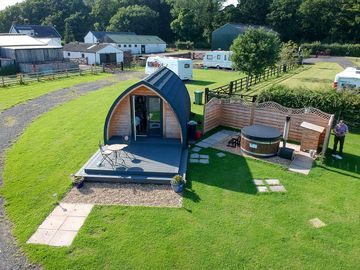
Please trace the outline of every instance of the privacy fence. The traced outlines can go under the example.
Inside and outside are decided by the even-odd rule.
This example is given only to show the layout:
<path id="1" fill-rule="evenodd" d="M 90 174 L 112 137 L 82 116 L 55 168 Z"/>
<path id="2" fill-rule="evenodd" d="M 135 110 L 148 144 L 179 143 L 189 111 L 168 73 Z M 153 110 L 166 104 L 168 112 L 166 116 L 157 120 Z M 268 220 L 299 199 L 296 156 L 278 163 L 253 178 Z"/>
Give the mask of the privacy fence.
<path id="1" fill-rule="evenodd" d="M 250 87 L 255 85 L 259 83 L 274 77 L 279 77 L 283 75 L 288 71 L 293 70 L 299 66 L 296 65 L 290 65 L 286 66 L 280 66 L 268 69 L 263 73 L 259 75 L 255 76 L 247 76 L 230 82 L 230 83 L 213 89 L 205 88 L 205 104 L 214 97 L 219 98 L 239 98 L 244 99 L 251 102 L 255 102 L 257 97 L 256 95 L 250 95 L 246 94 Z"/>
<path id="2" fill-rule="evenodd" d="M 4 87 L 14 85 L 23 84 L 31 82 L 39 81 L 51 80 L 59 78 L 64 78 L 74 76 L 89 74 L 96 74 L 103 71 L 102 67 L 91 66 L 84 69 L 77 68 L 73 69 L 59 70 L 55 70 L 51 72 L 44 72 L 28 73 L 24 74 L 20 73 L 16 75 L 8 76 L 2 76 L 0 79 L 0 87 Z"/>
<path id="3" fill-rule="evenodd" d="M 222 99 L 212 98 L 204 107 L 204 119 L 203 128 L 205 133 L 219 126 L 225 126 L 240 129 L 246 126 L 256 124 L 270 126 L 283 130 L 285 121 L 287 116 L 291 116 L 288 138 L 288 140 L 299 142 L 301 141 L 302 133 L 301 123 L 305 121 L 325 128 L 325 129 L 320 138 L 320 144 L 322 148 L 323 155 L 327 149 L 332 123 L 333 123 L 334 115 L 323 112 L 315 108 L 304 108 L 298 109 L 288 108 L 274 102 L 254 103 L 250 103 L 242 100 Z"/>

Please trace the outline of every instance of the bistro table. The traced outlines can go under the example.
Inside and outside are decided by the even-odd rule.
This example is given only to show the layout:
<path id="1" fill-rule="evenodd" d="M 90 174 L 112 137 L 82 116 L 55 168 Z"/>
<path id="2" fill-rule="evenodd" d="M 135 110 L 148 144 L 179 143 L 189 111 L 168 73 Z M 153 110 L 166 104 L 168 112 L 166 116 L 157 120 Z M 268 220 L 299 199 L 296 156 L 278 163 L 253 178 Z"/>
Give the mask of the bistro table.
<path id="1" fill-rule="evenodd" d="M 123 164 L 125 165 L 125 162 L 121 157 L 119 153 L 121 151 L 128 146 L 126 145 L 128 144 L 113 144 L 109 145 L 107 149 L 113 151 L 115 155 L 115 164 L 117 164 L 118 157 L 119 158 L 121 159 Z"/>

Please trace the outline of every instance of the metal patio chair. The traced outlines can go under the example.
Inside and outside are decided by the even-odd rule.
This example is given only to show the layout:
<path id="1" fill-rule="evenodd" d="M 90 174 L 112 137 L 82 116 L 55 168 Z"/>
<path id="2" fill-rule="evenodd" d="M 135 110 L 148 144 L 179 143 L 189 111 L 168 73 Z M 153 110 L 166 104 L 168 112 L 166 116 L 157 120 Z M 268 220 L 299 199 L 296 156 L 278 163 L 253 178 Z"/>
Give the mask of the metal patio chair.
<path id="1" fill-rule="evenodd" d="M 130 136 L 126 135 L 121 137 L 122 141 L 122 143 L 126 144 L 129 148 L 131 141 Z M 131 160 L 135 160 L 136 159 L 134 155 L 125 150 L 122 150 L 122 151 L 126 156 L 128 158 Z"/>
<path id="2" fill-rule="evenodd" d="M 241 135 L 242 134 L 238 135 L 237 136 L 232 138 L 228 141 L 227 146 L 230 147 L 237 148 L 235 147 L 240 146 L 241 142 Z"/>
<path id="3" fill-rule="evenodd" d="M 101 161 L 98 165 L 100 168 L 105 161 L 114 169 L 116 168 L 115 164 L 111 158 L 113 151 L 109 150 L 104 148 L 104 145 L 99 142 L 99 149 L 102 156 L 102 160 Z"/>

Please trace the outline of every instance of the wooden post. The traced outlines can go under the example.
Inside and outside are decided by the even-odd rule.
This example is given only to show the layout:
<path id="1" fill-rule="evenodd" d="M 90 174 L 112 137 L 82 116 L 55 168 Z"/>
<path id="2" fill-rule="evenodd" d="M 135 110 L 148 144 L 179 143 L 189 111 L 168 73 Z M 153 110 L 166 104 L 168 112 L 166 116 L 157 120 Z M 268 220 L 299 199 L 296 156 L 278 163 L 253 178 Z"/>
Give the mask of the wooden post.
<path id="1" fill-rule="evenodd" d="M 327 150 L 330 138 L 331 131 L 334 119 L 334 115 L 331 115 L 326 132 L 323 144 L 322 151 L 321 156 L 322 154 L 321 161 L 323 164 L 325 156 Z"/>
<path id="2" fill-rule="evenodd" d="M 251 102 L 250 117 L 250 125 L 253 125 L 254 121 L 255 108 L 256 104 L 253 102 L 252 104 Z"/>
<path id="3" fill-rule="evenodd" d="M 229 84 L 229 95 L 231 96 L 233 92 L 233 86 L 234 82 L 232 80 Z"/>
<path id="4" fill-rule="evenodd" d="M 242 91 L 243 87 L 243 78 L 241 78 L 240 83 L 240 93 Z"/>
<path id="5" fill-rule="evenodd" d="M 249 88 L 249 76 L 247 76 L 246 79 L 246 90 L 250 89 Z"/>
<path id="6" fill-rule="evenodd" d="M 205 104 L 209 102 L 209 95 L 208 97 L 209 93 L 209 88 L 205 88 Z"/>
<path id="7" fill-rule="evenodd" d="M 93 65 L 91 65 L 91 74 L 94 74 L 93 69 Z"/>
<path id="8" fill-rule="evenodd" d="M 102 72 L 105 72 L 105 65 L 106 64 L 102 63 Z"/>
<path id="9" fill-rule="evenodd" d="M 124 69 L 124 63 L 122 61 L 120 65 L 121 65 L 121 71 L 125 70 Z"/>
<path id="10" fill-rule="evenodd" d="M 2 78 L 2 86 L 5 87 L 5 83 L 3 75 Z"/>
<path id="11" fill-rule="evenodd" d="M 82 75 L 82 71 L 80 67 L 79 69 L 79 75 L 81 76 Z"/>

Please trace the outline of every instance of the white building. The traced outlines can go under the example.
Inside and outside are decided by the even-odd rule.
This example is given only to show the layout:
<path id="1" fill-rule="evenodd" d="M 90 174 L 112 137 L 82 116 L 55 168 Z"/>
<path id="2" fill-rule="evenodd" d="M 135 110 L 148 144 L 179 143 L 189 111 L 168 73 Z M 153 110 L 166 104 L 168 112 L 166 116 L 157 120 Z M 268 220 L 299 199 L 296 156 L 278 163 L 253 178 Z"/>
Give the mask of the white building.
<path id="1" fill-rule="evenodd" d="M 102 43 L 93 44 L 89 43 L 82 43 L 74 42 L 65 45 L 63 49 L 64 58 L 68 58 L 73 61 L 90 65 L 94 64 L 99 65 L 107 63 L 114 63 L 118 64 L 122 62 L 124 58 L 124 54 L 122 50 L 117 47 L 116 44 Z"/>
<path id="2" fill-rule="evenodd" d="M 19 34 L 25 34 L 38 40 L 46 44 L 53 46 L 61 46 L 61 36 L 53 26 L 33 25 L 21 25 L 13 24 L 10 29 L 8 33 Z"/>
<path id="3" fill-rule="evenodd" d="M 98 43 L 96 42 L 115 43 L 121 50 L 130 52 L 133 54 L 142 54 L 161 53 L 166 51 L 166 43 L 160 38 L 156 36 L 150 35 L 137 35 L 132 32 L 107 32 L 89 31 L 87 35 L 83 38 L 85 43 Z"/>

